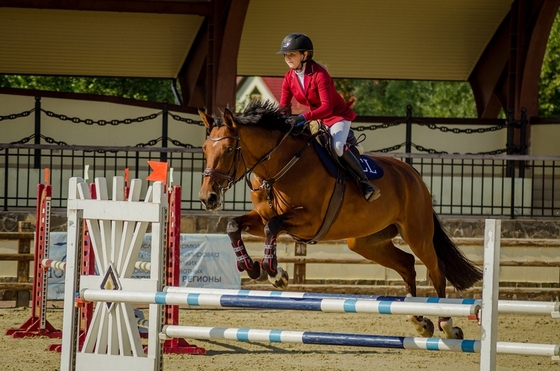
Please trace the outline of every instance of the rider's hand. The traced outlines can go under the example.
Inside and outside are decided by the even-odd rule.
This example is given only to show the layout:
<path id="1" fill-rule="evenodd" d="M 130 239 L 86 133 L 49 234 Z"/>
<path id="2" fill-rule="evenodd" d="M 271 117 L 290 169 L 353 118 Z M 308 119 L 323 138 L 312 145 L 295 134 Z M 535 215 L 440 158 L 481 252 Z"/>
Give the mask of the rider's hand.
<path id="1" fill-rule="evenodd" d="M 304 115 L 302 114 L 300 114 L 296 116 L 292 116 L 287 119 L 286 118 L 286 123 L 296 128 L 300 128 L 301 127 L 305 124 L 306 120 Z"/>

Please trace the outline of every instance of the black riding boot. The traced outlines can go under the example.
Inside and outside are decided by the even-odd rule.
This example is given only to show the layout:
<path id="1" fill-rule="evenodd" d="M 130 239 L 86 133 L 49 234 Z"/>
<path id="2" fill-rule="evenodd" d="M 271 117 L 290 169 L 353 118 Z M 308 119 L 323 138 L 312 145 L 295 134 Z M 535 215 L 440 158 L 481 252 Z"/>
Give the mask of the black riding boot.
<path id="1" fill-rule="evenodd" d="M 343 154 L 340 158 L 347 166 L 347 168 L 352 174 L 356 179 L 361 190 L 365 198 L 369 203 L 376 199 L 380 197 L 380 190 L 372 184 L 367 178 L 359 161 L 352 152 L 347 150 Z"/>

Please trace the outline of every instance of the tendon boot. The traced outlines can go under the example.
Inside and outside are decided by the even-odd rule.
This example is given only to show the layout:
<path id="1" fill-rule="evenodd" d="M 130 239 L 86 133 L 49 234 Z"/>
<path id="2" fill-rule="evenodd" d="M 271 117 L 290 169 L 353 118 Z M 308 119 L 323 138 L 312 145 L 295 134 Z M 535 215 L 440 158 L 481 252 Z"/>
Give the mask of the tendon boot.
<path id="1" fill-rule="evenodd" d="M 368 180 L 358 159 L 354 155 L 351 151 L 345 150 L 343 154 L 340 158 L 347 166 L 346 167 L 352 174 L 357 181 L 358 185 L 368 203 L 376 199 L 380 197 L 380 190 L 376 187 Z"/>

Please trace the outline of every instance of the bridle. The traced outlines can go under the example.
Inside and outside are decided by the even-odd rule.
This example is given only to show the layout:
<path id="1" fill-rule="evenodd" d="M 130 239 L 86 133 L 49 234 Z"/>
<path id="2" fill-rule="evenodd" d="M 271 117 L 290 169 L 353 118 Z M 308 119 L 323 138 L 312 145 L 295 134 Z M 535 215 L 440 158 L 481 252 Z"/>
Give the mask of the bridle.
<path id="1" fill-rule="evenodd" d="M 238 134 L 213 138 L 208 135 L 207 139 L 216 142 L 226 139 L 233 139 L 236 141 L 234 158 L 231 167 L 226 173 L 212 168 L 206 168 L 203 172 L 203 177 L 210 177 L 218 187 L 223 194 L 239 181 L 244 178 L 251 191 L 258 191 L 262 189 L 266 189 L 268 202 L 272 209 L 271 198 L 271 192 L 272 184 L 279 180 L 299 159 L 304 150 L 310 146 L 311 140 L 317 135 L 312 135 L 306 146 L 299 151 L 273 178 L 260 181 L 261 185 L 257 188 L 253 188 L 249 178 L 255 167 L 270 159 L 271 155 L 278 149 L 285 139 L 289 136 L 293 129 L 292 126 L 277 144 L 250 168 L 248 167 L 240 145 L 240 138 Z M 239 166 L 241 160 L 245 169 L 242 175 L 236 179 L 235 174 Z M 225 180 L 227 185 L 222 185 Z"/>

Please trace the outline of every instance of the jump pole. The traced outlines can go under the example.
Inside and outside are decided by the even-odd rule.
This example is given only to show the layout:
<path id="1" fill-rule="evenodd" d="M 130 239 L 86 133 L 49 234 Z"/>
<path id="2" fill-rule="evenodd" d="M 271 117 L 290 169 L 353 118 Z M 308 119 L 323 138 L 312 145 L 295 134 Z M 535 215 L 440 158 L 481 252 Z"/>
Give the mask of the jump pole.
<path id="1" fill-rule="evenodd" d="M 200 327 L 180 326 L 164 326 L 161 333 L 168 337 L 180 337 L 211 340 L 216 339 L 251 342 L 293 343 L 348 346 L 435 351 L 447 351 L 469 353 L 482 353 L 482 342 L 477 340 L 466 340 L 435 338 L 428 338 L 393 336 L 361 334 L 289 331 L 281 330 L 270 330 L 238 328 Z M 560 346 L 553 344 L 520 343 L 506 342 L 497 342 L 497 353 L 513 355 L 524 355 L 552 357 L 559 355 Z"/>
<path id="2" fill-rule="evenodd" d="M 481 307 L 476 304 L 416 303 L 393 301 L 381 301 L 346 299 L 319 299 L 309 298 L 299 299 L 278 297 L 237 296 L 231 295 L 186 293 L 156 292 L 130 292 L 110 290 L 83 289 L 78 297 L 86 302 L 111 302 L 134 303 L 169 305 L 181 305 L 193 308 L 247 308 L 293 310 L 316 311 L 336 313 L 364 313 L 437 316 L 455 316 L 476 317 Z"/>
<path id="3" fill-rule="evenodd" d="M 164 292 L 177 293 L 189 293 L 212 294 L 260 297 L 279 297 L 299 299 L 345 299 L 406 302 L 419 303 L 471 304 L 482 305 L 482 300 L 478 299 L 445 298 L 429 297 L 386 296 L 370 295 L 359 295 L 328 293 L 296 292 L 283 291 L 261 290 L 202 288 L 169 286 L 164 288 Z M 503 314 L 520 314 L 549 315 L 554 318 L 560 318 L 560 302 L 532 301 L 498 300 L 498 313 Z"/>

